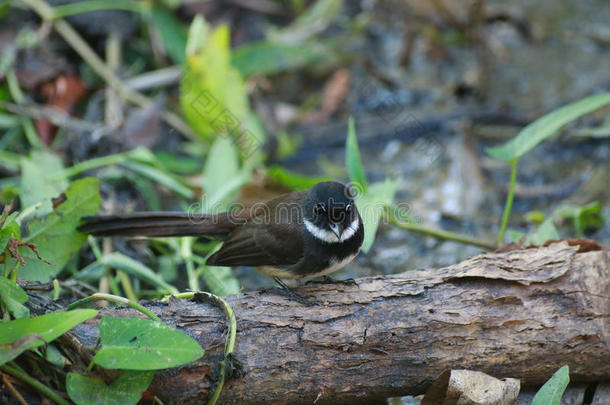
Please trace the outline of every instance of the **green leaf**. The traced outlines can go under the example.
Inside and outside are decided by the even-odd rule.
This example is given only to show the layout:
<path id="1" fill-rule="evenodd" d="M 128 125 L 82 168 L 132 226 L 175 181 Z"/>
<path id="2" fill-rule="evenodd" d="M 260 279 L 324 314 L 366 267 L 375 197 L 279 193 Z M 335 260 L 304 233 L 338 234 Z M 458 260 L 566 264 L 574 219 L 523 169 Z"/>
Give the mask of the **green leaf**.
<path id="1" fill-rule="evenodd" d="M 555 372 L 551 378 L 544 384 L 536 394 L 532 402 L 532 405 L 560 405 L 561 398 L 570 380 L 569 377 L 569 369 L 567 365 L 565 365 Z"/>
<path id="2" fill-rule="evenodd" d="M 68 366 L 72 364 L 60 351 L 56 346 L 56 345 L 51 343 L 47 345 L 44 354 L 44 358 L 50 363 L 62 369 Z"/>
<path id="3" fill-rule="evenodd" d="M 185 50 L 187 35 L 187 29 L 181 21 L 175 17 L 174 13 L 164 7 L 153 3 L 150 16 L 152 25 L 159 31 L 165 50 L 173 62 L 180 64 L 184 63 L 185 57 Z"/>
<path id="4" fill-rule="evenodd" d="M 515 243 L 519 242 L 526 234 L 523 232 L 511 229 L 508 229 L 507 232 L 509 241 Z"/>
<path id="5" fill-rule="evenodd" d="M 28 296 L 22 288 L 13 281 L 8 279 L 4 276 L 0 276 L 0 300 L 5 303 L 11 313 L 16 318 L 24 318 L 29 316 L 29 309 L 22 305 L 28 300 Z"/>
<path id="6" fill-rule="evenodd" d="M 159 322 L 152 321 L 136 318 L 118 318 L 102 317 L 99 327 L 102 347 L 94 357 L 93 361 L 103 367 L 109 369 L 155 370 L 173 367 L 195 361 L 203 355 L 203 351 L 200 345 L 193 339 L 184 333 Z"/>
<path id="7" fill-rule="evenodd" d="M 393 203 L 394 195 L 399 184 L 399 180 L 391 180 L 387 179 L 383 182 L 379 182 L 371 184 L 367 191 L 357 196 L 355 201 L 362 219 L 364 227 L 364 239 L 362 249 L 364 253 L 368 252 L 374 241 L 381 217 L 383 214 L 385 207 L 389 206 Z"/>
<path id="8" fill-rule="evenodd" d="M 233 273 L 233 271 L 230 267 L 208 266 L 203 266 L 201 269 L 201 276 L 209 290 L 211 292 L 215 295 L 222 296 L 237 294 L 240 290 L 239 282 Z"/>
<path id="9" fill-rule="evenodd" d="M 103 256 L 100 262 L 107 266 L 122 270 L 133 276 L 150 283 L 162 289 L 171 294 L 177 294 L 178 290 L 174 287 L 166 282 L 156 273 L 151 269 L 143 264 L 127 256 L 117 252 L 114 252 Z"/>
<path id="10" fill-rule="evenodd" d="M 551 136 L 564 125 L 584 115 L 604 106 L 610 103 L 610 92 L 598 94 L 590 96 L 559 108 L 549 113 L 538 119 L 521 130 L 519 134 L 502 146 L 487 148 L 487 153 L 494 157 L 510 162 L 514 162 L 541 142 Z"/>
<path id="11" fill-rule="evenodd" d="M 603 227 L 604 219 L 601 212 L 601 205 L 596 201 L 582 206 L 568 205 L 558 208 L 553 214 L 563 218 L 572 220 L 578 236 L 583 237 L 586 230 L 597 229 Z"/>
<path id="12" fill-rule="evenodd" d="M 154 371 L 137 371 L 129 370 L 121 372 L 120 376 L 108 385 L 101 378 L 84 376 L 76 373 L 69 373 L 66 379 L 66 388 L 70 399 L 78 405 L 109 405 L 120 404 L 124 405 L 137 404 L 152 381 L 154 375 Z"/>
<path id="13" fill-rule="evenodd" d="M 244 184 L 247 179 L 240 175 L 239 163 L 237 152 L 230 138 L 226 137 L 221 137 L 215 141 L 207 156 L 203 171 L 204 181 L 203 188 L 206 194 L 206 201 L 207 203 L 206 212 L 214 213 L 226 211 L 233 200 L 239 187 Z M 234 179 L 239 177 L 240 181 L 235 184 L 231 184 Z"/>
<path id="14" fill-rule="evenodd" d="M 45 215 L 52 211 L 52 206 L 51 199 L 57 196 L 68 187 L 67 180 L 63 177 L 57 179 L 55 175 L 59 173 L 63 170 L 63 164 L 60 158 L 51 152 L 40 150 L 32 152 L 30 156 L 21 158 L 21 185 L 20 198 L 22 208 L 26 208 L 43 201 L 42 206 L 36 211 L 36 216 L 40 217 Z"/>
<path id="15" fill-rule="evenodd" d="M 97 315 L 97 311 L 90 309 L 78 309 L 78 310 L 58 312 L 47 314 L 37 317 L 19 319 L 7 322 L 0 323 L 0 364 L 3 364 L 15 358 L 24 351 L 37 347 L 54 340 L 80 323 Z"/>
<path id="16" fill-rule="evenodd" d="M 14 219 L 20 214 L 17 212 L 13 212 L 5 219 L 4 223 L 0 229 L 0 254 L 3 252 L 11 238 L 21 239 L 21 233 L 19 224 Z"/>
<path id="17" fill-rule="evenodd" d="M 535 232 L 527 237 L 525 242 L 526 246 L 528 244 L 540 245 L 549 240 L 554 240 L 559 239 L 559 235 L 557 230 L 553 223 L 552 218 L 547 218 L 538 228 Z"/>
<path id="18" fill-rule="evenodd" d="M 352 182 L 355 184 L 359 191 L 366 191 L 367 183 L 364 170 L 361 159 L 355 130 L 353 117 L 350 117 L 348 123 L 348 132 L 346 144 L 346 166 L 348 174 Z"/>
<path id="19" fill-rule="evenodd" d="M 267 75 L 299 68 L 315 63 L 318 61 L 332 57 L 331 52 L 324 46 L 317 42 L 306 42 L 294 45 L 288 44 L 275 43 L 265 40 L 248 43 L 235 48 L 232 53 L 231 63 L 239 71 L 242 76 L 247 77 L 259 75 Z"/>
<path id="20" fill-rule="evenodd" d="M 27 241 L 35 244 L 40 252 L 41 257 L 52 263 L 49 265 L 39 260 L 33 252 L 28 249 L 23 251 L 22 254 L 27 263 L 20 269 L 20 277 L 30 281 L 48 282 L 59 273 L 68 261 L 80 248 L 87 238 L 85 234 L 78 232 L 76 229 L 83 216 L 94 215 L 97 211 L 100 203 L 99 188 L 99 180 L 92 178 L 86 178 L 74 181 L 65 192 L 66 200 L 58 205 L 53 212 L 44 218 L 34 220 L 29 226 Z"/>
<path id="21" fill-rule="evenodd" d="M 301 175 L 290 171 L 280 166 L 272 166 L 267 169 L 267 176 L 274 181 L 293 190 L 305 190 L 320 182 L 330 181 L 331 177 L 318 177 Z"/>
<path id="22" fill-rule="evenodd" d="M 249 112 L 249 108 L 245 84 L 239 73 L 230 63 L 231 58 L 228 26 L 218 26 L 210 35 L 206 35 L 204 43 L 195 52 L 187 54 L 186 69 L 182 79 L 180 88 L 181 92 L 180 100 L 183 111 L 189 123 L 198 135 L 209 140 L 219 135 L 230 135 L 237 137 L 245 131 L 251 129 L 245 126 Z M 193 38 L 189 31 L 188 52 L 193 52 L 196 47 L 189 44 L 200 38 Z M 192 23 L 197 24 L 198 19 Z"/>

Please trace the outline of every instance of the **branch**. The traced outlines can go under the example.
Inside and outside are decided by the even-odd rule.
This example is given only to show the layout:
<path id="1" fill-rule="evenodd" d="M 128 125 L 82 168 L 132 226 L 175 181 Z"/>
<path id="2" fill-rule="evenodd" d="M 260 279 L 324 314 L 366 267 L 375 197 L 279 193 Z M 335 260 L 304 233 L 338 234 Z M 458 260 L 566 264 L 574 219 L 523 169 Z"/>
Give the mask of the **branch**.
<path id="1" fill-rule="evenodd" d="M 579 248 L 562 241 L 546 247 L 480 255 L 447 268 L 409 271 L 389 277 L 378 276 L 359 279 L 354 283 L 308 284 L 297 292 L 321 305 L 305 307 L 273 291 L 256 291 L 226 298 L 236 314 L 238 330 L 234 355 L 242 364 L 244 374 L 226 382 L 219 402 L 225 404 L 278 402 L 296 404 L 355 403 L 402 395 L 423 393 L 438 375 L 446 369 L 468 369 L 482 371 L 496 377 L 517 377 L 526 385 L 540 384 L 562 365 L 570 365 L 571 381 L 610 381 L 610 259 L 608 251 L 601 250 L 578 253 Z M 199 341 L 207 353 L 201 360 L 180 368 L 158 372 L 150 390 L 161 398 L 184 404 L 205 402 L 213 391 L 223 353 L 226 329 L 225 318 L 221 310 L 204 304 L 181 300 L 170 300 L 169 304 L 155 303 L 146 306 L 171 326 L 182 329 Z M 98 332 L 96 324 L 81 324 L 74 331 L 77 338 L 88 345 L 94 343 Z M 113 308 L 102 310 L 107 316 L 137 316 L 133 310 Z"/>

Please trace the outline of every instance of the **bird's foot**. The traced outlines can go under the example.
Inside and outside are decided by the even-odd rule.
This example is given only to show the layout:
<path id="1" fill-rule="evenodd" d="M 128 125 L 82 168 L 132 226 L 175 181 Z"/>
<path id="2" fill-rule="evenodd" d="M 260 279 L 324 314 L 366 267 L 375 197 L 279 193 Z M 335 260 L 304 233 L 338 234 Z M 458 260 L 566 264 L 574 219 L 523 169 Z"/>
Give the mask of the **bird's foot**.
<path id="1" fill-rule="evenodd" d="M 297 293 L 291 288 L 285 284 L 282 280 L 277 277 L 273 277 L 274 281 L 279 285 L 278 290 L 288 297 L 297 301 L 306 306 L 311 306 L 315 305 L 315 303 L 303 297 Z"/>
<path id="2" fill-rule="evenodd" d="M 353 278 L 349 278 L 344 280 L 335 279 L 327 275 L 325 275 L 317 279 L 310 280 L 305 284 L 328 284 L 332 283 L 348 285 L 356 285 L 357 287 L 358 283 Z"/>

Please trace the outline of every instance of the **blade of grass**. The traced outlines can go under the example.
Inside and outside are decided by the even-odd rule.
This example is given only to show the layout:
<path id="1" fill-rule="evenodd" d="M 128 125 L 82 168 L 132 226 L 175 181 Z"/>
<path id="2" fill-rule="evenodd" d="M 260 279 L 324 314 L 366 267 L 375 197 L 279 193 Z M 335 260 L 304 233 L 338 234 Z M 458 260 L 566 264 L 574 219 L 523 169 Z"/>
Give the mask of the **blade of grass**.
<path id="1" fill-rule="evenodd" d="M 531 123 L 521 130 L 517 136 L 501 146 L 497 147 L 488 148 L 487 153 L 494 157 L 510 162 L 514 162 L 541 142 L 554 134 L 560 128 L 564 125 L 580 117 L 604 106 L 610 103 L 610 92 L 605 92 L 587 97 L 554 110 Z"/>
<path id="2" fill-rule="evenodd" d="M 146 10 L 146 3 L 128 0 L 89 0 L 85 1 L 77 2 L 54 6 L 53 13 L 54 18 L 62 18 L 83 13 L 104 10 L 121 10 L 132 11 L 138 13 L 142 12 Z"/>
<path id="3" fill-rule="evenodd" d="M 500 247 L 503 243 L 505 233 L 508 222 L 512 208 L 515 187 L 516 183 L 517 165 L 517 161 L 513 161 L 511 165 L 510 181 L 505 207 L 503 214 L 500 228 L 497 239 L 497 242 Z"/>

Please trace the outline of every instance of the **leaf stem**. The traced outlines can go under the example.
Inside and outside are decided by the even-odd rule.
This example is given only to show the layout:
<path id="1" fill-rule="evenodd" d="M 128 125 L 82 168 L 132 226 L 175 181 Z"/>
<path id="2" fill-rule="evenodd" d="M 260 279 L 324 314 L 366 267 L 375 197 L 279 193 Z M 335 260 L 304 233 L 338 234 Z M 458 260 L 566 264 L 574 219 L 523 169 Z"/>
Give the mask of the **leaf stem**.
<path id="1" fill-rule="evenodd" d="M 488 242 L 484 240 L 459 234 L 444 230 L 431 228 L 414 223 L 401 221 L 395 215 L 390 209 L 386 209 L 391 222 L 400 228 L 419 233 L 425 234 L 443 240 L 449 240 L 469 245 L 480 247 L 489 250 L 494 250 L 498 247 L 493 243 Z"/>
<path id="2" fill-rule="evenodd" d="M 32 377 L 28 374 L 21 370 L 13 366 L 12 362 L 0 366 L 0 370 L 1 370 L 7 373 L 29 385 L 37 391 L 46 397 L 50 399 L 56 403 L 60 405 L 72 405 L 69 401 L 65 399 L 52 389 L 48 387 Z"/>
<path id="3" fill-rule="evenodd" d="M 498 246 L 501 246 L 504 242 L 504 237 L 506 229 L 512 208 L 512 206 L 514 195 L 514 191 L 516 183 L 517 165 L 518 159 L 512 162 L 511 165 L 510 183 L 501 224 L 497 239 Z"/>

